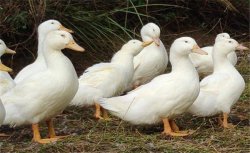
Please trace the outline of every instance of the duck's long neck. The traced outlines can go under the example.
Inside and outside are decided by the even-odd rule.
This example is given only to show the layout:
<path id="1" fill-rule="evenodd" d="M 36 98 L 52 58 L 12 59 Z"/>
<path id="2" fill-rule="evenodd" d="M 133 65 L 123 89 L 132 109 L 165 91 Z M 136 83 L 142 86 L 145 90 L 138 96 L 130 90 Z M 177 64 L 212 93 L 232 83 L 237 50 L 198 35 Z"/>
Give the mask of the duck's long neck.
<path id="1" fill-rule="evenodd" d="M 227 55 L 222 53 L 221 51 L 223 48 L 218 47 L 214 47 L 212 54 L 214 69 L 213 71 L 216 73 L 217 72 L 227 71 L 231 69 L 234 69 L 234 67 L 230 62 L 227 57 Z"/>
<path id="2" fill-rule="evenodd" d="M 188 55 L 180 55 L 176 54 L 173 52 L 171 53 L 170 51 L 170 60 L 172 67 L 172 72 L 176 72 L 180 73 L 179 72 L 184 74 L 188 72 L 190 72 L 194 74 L 198 74 L 197 73 Z"/>
<path id="3" fill-rule="evenodd" d="M 56 71 L 60 70 L 61 65 L 62 67 L 68 64 L 68 60 L 64 60 L 67 59 L 62 53 L 60 50 L 56 50 L 51 48 L 52 47 L 48 47 L 44 42 L 44 44 L 42 48 L 41 52 L 43 52 L 43 56 L 45 61 L 47 65 L 47 69 L 54 70 L 52 71 Z"/>
<path id="4" fill-rule="evenodd" d="M 45 36 L 41 34 L 38 34 L 38 46 L 37 57 L 36 61 L 39 60 L 44 60 L 44 56 L 42 51 L 43 49 L 43 43 Z"/>
<path id="5" fill-rule="evenodd" d="M 114 64 L 118 65 L 123 68 L 124 71 L 128 71 L 131 72 L 129 71 L 135 72 L 133 71 L 134 67 L 133 60 L 134 56 L 131 54 L 119 51 L 119 52 L 116 53 L 113 57 L 111 61 L 111 63 L 116 63 Z"/>

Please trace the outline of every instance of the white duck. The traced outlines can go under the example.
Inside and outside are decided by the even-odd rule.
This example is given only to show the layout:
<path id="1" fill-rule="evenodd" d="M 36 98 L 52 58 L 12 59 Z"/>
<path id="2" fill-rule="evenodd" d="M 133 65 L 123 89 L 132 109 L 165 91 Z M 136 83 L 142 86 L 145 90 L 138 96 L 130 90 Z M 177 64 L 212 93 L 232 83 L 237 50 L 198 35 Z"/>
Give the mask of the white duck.
<path id="1" fill-rule="evenodd" d="M 0 127 L 2 125 L 5 118 L 5 116 L 6 112 L 1 100 L 0 101 Z M 0 70 L 1 72 L 5 71 L 7 74 L 7 72 L 11 72 L 13 70 L 9 68 L 4 65 L 0 62 Z M 7 136 L 4 134 L 0 133 L 0 136 Z M 7 52 L 13 52 L 13 51 L 9 49 L 8 51 L 4 51 Z M 1 44 L 3 42 L 0 41 Z M 1 46 L 3 44 L 0 45 Z M 0 48 L 3 49 L 1 47 Z"/>
<path id="2" fill-rule="evenodd" d="M 206 46 L 208 47 L 203 47 L 202 50 L 206 51 L 208 54 L 208 56 L 204 56 L 196 54 L 191 53 L 189 56 L 190 56 L 192 62 L 195 66 L 199 74 L 204 75 L 208 75 L 212 73 L 213 71 L 213 60 L 212 56 L 213 46 Z M 235 65 L 236 65 L 237 61 L 237 56 L 235 52 L 232 52 L 228 54 L 227 57 L 232 64 Z M 230 37 L 231 36 L 227 33 L 221 33 L 216 36 L 215 42 L 217 42 L 224 39 L 229 39 Z"/>
<path id="3" fill-rule="evenodd" d="M 153 124 L 159 122 L 163 120 L 164 125 L 164 129 L 163 133 L 168 135 L 175 136 L 185 136 L 189 134 L 180 131 L 178 132 L 178 128 L 172 119 L 176 116 L 185 112 L 188 107 L 192 105 L 199 93 L 199 77 L 195 69 L 188 56 L 191 51 L 201 54 L 207 54 L 199 48 L 194 39 L 187 37 L 181 37 L 183 38 L 176 39 L 171 46 L 170 51 L 170 61 L 172 65 L 172 69 L 171 73 L 161 75 L 155 78 L 147 84 L 141 86 L 123 96 L 104 99 L 99 100 L 101 106 L 106 109 L 111 111 L 112 114 L 119 117 L 124 120 L 128 121 L 134 124 Z"/>
<path id="4" fill-rule="evenodd" d="M 131 40 L 123 46 L 113 57 L 110 63 L 102 63 L 96 64 L 92 66 L 85 70 L 85 71 L 79 79 L 79 88 L 77 93 L 71 103 L 71 105 L 76 105 L 80 106 L 89 105 L 94 105 L 95 103 L 96 108 L 95 117 L 101 119 L 108 119 L 107 113 L 103 109 L 103 117 L 101 117 L 101 110 L 100 106 L 96 101 L 101 98 L 106 98 L 119 95 L 123 93 L 127 88 L 133 77 L 134 71 L 133 64 L 133 60 L 134 56 L 138 54 L 145 46 L 151 43 L 145 43 L 145 44 L 138 40 Z"/>
<path id="5" fill-rule="evenodd" d="M 42 47 L 43 41 L 45 37 L 49 32 L 57 30 L 63 30 L 72 33 L 73 31 L 64 27 L 59 21 L 51 19 L 52 20 L 48 20 L 40 24 L 38 28 L 38 46 L 37 57 L 35 61 L 31 64 L 28 65 L 21 70 L 16 76 L 14 80 L 17 84 L 18 83 L 22 81 L 26 78 L 38 72 L 40 72 L 46 68 L 46 65 L 44 57 L 42 51 Z"/>
<path id="6" fill-rule="evenodd" d="M 200 92 L 198 97 L 191 107 L 189 108 L 188 112 L 198 116 L 210 116 L 218 114 L 223 112 L 223 123 L 220 116 L 219 119 L 221 125 L 225 128 L 233 127 L 227 121 L 228 115 L 233 104 L 235 104 L 239 98 L 245 88 L 245 84 L 244 80 L 240 74 L 235 68 L 232 64 L 227 57 L 228 54 L 235 51 L 236 49 L 243 50 L 248 49 L 243 46 L 238 44 L 238 42 L 233 39 L 225 39 L 215 43 L 213 50 L 214 70 L 212 74 L 204 78 L 200 83 Z"/>
<path id="7" fill-rule="evenodd" d="M 130 90 L 137 87 L 150 81 L 155 77 L 159 75 L 164 73 L 167 67 L 168 61 L 168 57 L 167 52 L 163 44 L 160 39 L 160 29 L 156 24 L 152 23 L 147 23 L 149 24 L 144 25 L 141 30 L 141 36 L 143 41 L 146 42 L 155 42 L 150 45 L 144 48 L 138 55 L 134 57 L 134 67 L 135 71 L 134 75 L 133 80 L 128 90 Z"/>
<path id="8" fill-rule="evenodd" d="M 61 51 L 61 49 L 68 48 L 77 51 L 83 51 L 84 49 L 77 45 L 73 39 L 70 33 L 63 31 L 53 31 L 48 34 L 44 40 L 43 48 L 42 49 L 47 66 L 47 69 L 41 72 L 39 72 L 33 75 L 19 83 L 13 88 L 8 92 L 1 96 L 2 101 L 6 111 L 6 115 L 5 117 L 4 124 L 8 124 L 12 126 L 17 126 L 25 124 L 32 124 L 33 134 L 33 141 L 40 143 L 48 143 L 56 140 L 61 137 L 56 136 L 53 126 L 52 119 L 54 117 L 60 113 L 68 106 L 70 102 L 73 98 L 77 91 L 78 87 L 78 78 L 74 68 L 71 62 Z M 49 139 L 41 139 L 38 123 L 42 121 L 46 121 L 48 125 L 49 135 Z"/>
<path id="9" fill-rule="evenodd" d="M 15 86 L 15 83 L 11 76 L 10 76 L 8 72 L 4 71 L 0 71 L 0 96 Z M 0 57 L 5 53 L 13 54 L 17 53 L 16 52 L 12 50 L 7 47 L 3 40 L 0 39 Z M 0 58 L 0 63 L 1 63 L 1 59 Z"/>

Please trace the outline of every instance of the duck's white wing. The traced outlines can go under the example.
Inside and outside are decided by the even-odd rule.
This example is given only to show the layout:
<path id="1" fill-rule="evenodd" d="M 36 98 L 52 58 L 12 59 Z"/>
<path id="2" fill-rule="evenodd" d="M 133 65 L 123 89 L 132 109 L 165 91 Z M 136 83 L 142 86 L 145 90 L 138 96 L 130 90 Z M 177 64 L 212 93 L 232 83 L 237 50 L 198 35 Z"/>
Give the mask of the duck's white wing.
<path id="1" fill-rule="evenodd" d="M 200 82 L 200 91 L 199 95 L 193 104 L 189 107 L 188 112 L 189 112 L 198 116 L 207 116 L 214 115 L 219 112 L 218 111 L 217 106 L 218 108 L 218 103 L 217 98 L 223 90 L 230 88 L 229 86 L 228 88 L 228 81 L 230 80 L 229 76 L 228 76 L 224 74 L 216 73 L 217 74 L 213 74 L 206 77 Z"/>
<path id="2" fill-rule="evenodd" d="M 230 77 L 224 74 L 216 73 L 218 74 L 213 74 L 206 77 L 200 82 L 200 87 L 201 91 L 205 91 L 209 92 L 218 93 L 219 90 L 223 88 L 223 87 L 227 85 L 227 83 L 230 79 Z"/>
<path id="3" fill-rule="evenodd" d="M 112 86 L 113 82 L 120 82 L 122 78 L 121 78 L 119 69 L 113 64 L 111 63 L 99 63 L 101 64 L 97 64 L 87 69 L 86 70 L 81 77 L 80 76 L 79 82 L 82 83 L 89 85 L 92 87 L 96 87 L 97 88 L 103 86 Z"/>
<path id="4" fill-rule="evenodd" d="M 21 70 L 16 76 L 14 80 L 16 83 L 20 83 L 21 82 L 25 79 L 29 77 L 34 74 L 38 73 L 46 69 L 46 67 L 45 63 L 39 60 L 38 62 L 37 60 L 33 63 L 28 65 Z"/>
<path id="5" fill-rule="evenodd" d="M 80 76 L 79 81 L 79 87 L 77 92 L 71 103 L 71 105 L 81 105 L 79 106 L 86 105 L 90 105 L 94 104 L 95 101 L 101 97 L 108 97 L 113 96 L 117 94 L 121 94 L 119 93 L 124 91 L 121 90 L 121 82 L 123 81 L 123 77 L 120 72 L 118 67 L 115 65 L 111 63 L 101 63 L 91 66 L 90 68 L 86 69 L 84 73 Z"/>
<path id="6" fill-rule="evenodd" d="M 56 80 L 52 81 L 51 82 L 51 77 L 48 73 L 45 75 L 40 75 L 41 73 L 38 74 L 34 75 L 28 79 L 23 80 L 22 82 L 18 84 L 8 92 L 1 96 L 1 99 L 4 105 L 6 112 L 6 117 L 4 123 L 5 124 L 18 125 L 23 124 L 32 117 L 44 112 L 43 111 L 47 108 L 43 107 L 48 107 L 47 100 L 48 95 L 53 95 L 54 88 L 50 85 L 56 83 Z"/>
<path id="7" fill-rule="evenodd" d="M 209 54 L 207 55 L 202 55 L 194 53 L 191 53 L 189 56 L 192 62 L 199 73 L 203 73 L 207 74 L 212 73 L 213 69 L 213 65 L 212 52 L 213 46 L 207 46 L 209 47 L 204 47 L 201 49 L 205 51 Z"/>
<path id="8" fill-rule="evenodd" d="M 125 117 L 126 115 L 126 120 L 133 122 L 133 120 L 140 120 L 139 117 L 143 118 L 147 116 L 152 116 L 152 117 L 156 114 L 158 115 L 163 112 L 158 110 L 162 110 L 162 104 L 165 104 L 169 106 L 169 108 L 173 108 L 175 104 L 174 101 L 177 97 L 175 96 L 180 96 L 175 92 L 179 90 L 177 89 L 173 90 L 173 87 L 177 86 L 176 85 L 176 81 L 174 78 L 163 75 L 156 78 L 149 83 L 141 86 L 134 90 L 130 92 L 126 95 L 117 97 L 102 99 L 100 101 L 101 107 L 102 105 L 105 109 L 109 110 L 115 115 L 121 118 Z M 163 94 L 167 92 L 165 91 L 169 91 L 169 94 Z"/>

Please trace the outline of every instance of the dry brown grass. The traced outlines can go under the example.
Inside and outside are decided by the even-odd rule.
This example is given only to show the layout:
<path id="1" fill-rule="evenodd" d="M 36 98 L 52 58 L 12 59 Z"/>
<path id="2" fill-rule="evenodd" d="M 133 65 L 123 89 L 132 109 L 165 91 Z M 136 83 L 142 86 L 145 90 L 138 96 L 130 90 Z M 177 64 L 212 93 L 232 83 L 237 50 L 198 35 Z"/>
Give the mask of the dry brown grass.
<path id="1" fill-rule="evenodd" d="M 119 119 L 113 118 L 111 122 L 107 122 L 97 121 L 93 119 L 91 108 L 79 109 L 69 108 L 61 115 L 56 118 L 57 132 L 62 135 L 67 134 L 72 135 L 67 138 L 54 144 L 42 145 L 31 142 L 32 135 L 29 127 L 22 127 L 11 131 L 6 129 L 11 136 L 12 137 L 1 139 L 1 147 L 0 151 L 5 153 L 8 152 L 73 152 L 248 152 L 249 136 L 249 121 L 246 114 L 249 113 L 248 104 L 239 102 L 234 108 L 230 116 L 230 121 L 238 126 L 234 129 L 224 130 L 217 125 L 216 118 L 194 118 L 190 116 L 180 117 L 177 119 L 177 123 L 184 129 L 196 129 L 197 131 L 191 136 L 183 138 L 173 138 L 161 135 L 162 125 L 142 126 L 133 126 L 127 123 L 123 123 Z M 46 129 L 42 128 L 43 135 L 46 136 Z"/>

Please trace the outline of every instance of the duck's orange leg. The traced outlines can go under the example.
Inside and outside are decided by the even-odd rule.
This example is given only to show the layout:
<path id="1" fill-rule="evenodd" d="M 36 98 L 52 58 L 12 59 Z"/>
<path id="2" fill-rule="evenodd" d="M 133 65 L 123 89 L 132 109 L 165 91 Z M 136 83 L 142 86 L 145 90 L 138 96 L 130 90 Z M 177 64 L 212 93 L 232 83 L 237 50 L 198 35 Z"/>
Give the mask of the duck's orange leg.
<path id="1" fill-rule="evenodd" d="M 219 115 L 218 120 L 218 124 L 221 126 L 223 126 L 223 120 L 221 115 Z"/>
<path id="2" fill-rule="evenodd" d="M 192 130 L 188 130 L 180 131 L 179 127 L 177 125 L 174 120 L 170 119 L 172 120 L 169 120 L 171 128 L 172 128 L 173 132 L 180 133 L 189 134 L 189 135 L 194 133 L 196 131 Z"/>
<path id="3" fill-rule="evenodd" d="M 99 104 L 95 103 L 95 110 L 96 108 L 94 116 L 96 119 L 103 119 L 103 117 L 101 117 L 101 106 Z"/>
<path id="4" fill-rule="evenodd" d="M 68 137 L 66 136 L 56 136 L 56 135 L 53 124 L 53 120 L 51 119 L 50 119 L 46 121 L 48 128 L 48 134 L 49 138 L 57 138 L 58 139 Z"/>
<path id="5" fill-rule="evenodd" d="M 180 131 L 178 126 L 176 124 L 174 120 L 169 120 L 171 128 L 174 132 L 176 132 Z"/>
<path id="6" fill-rule="evenodd" d="M 228 113 L 223 113 L 223 119 L 222 124 L 223 128 L 233 128 L 236 126 L 230 123 L 228 123 Z"/>
<path id="7" fill-rule="evenodd" d="M 164 126 L 164 131 L 162 133 L 167 135 L 174 136 L 185 136 L 190 135 L 188 133 L 184 133 L 183 131 L 183 134 L 180 130 L 177 134 L 177 132 L 173 132 L 173 130 L 172 129 L 168 118 L 164 118 L 163 120 Z"/>
<path id="8" fill-rule="evenodd" d="M 108 111 L 106 109 L 102 108 L 101 111 L 102 109 L 103 118 L 104 120 L 109 121 L 112 119 L 108 116 Z"/>
<path id="9" fill-rule="evenodd" d="M 37 124 L 32 124 L 33 136 L 33 141 L 36 142 L 43 144 L 51 143 L 56 141 L 58 140 L 53 138 L 45 139 L 41 139 L 41 137 L 39 129 L 39 125 Z"/>

